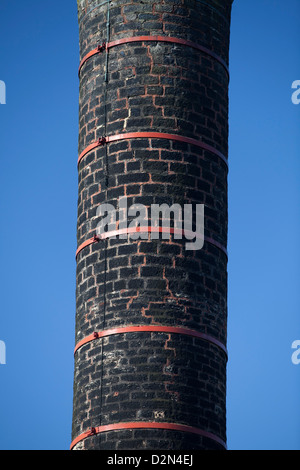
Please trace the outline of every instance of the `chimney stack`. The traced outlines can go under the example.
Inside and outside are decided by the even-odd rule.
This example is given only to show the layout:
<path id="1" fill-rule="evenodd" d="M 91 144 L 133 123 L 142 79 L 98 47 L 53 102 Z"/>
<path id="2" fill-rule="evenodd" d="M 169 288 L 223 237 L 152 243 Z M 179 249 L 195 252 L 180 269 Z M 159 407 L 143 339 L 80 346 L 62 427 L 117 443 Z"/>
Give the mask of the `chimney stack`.
<path id="1" fill-rule="evenodd" d="M 123 0 L 99 1 L 78 0 L 80 41 L 79 156 L 78 160 L 79 190 L 78 194 L 76 324 L 72 450 L 209 450 L 226 448 L 227 282 L 227 260 L 228 89 L 229 79 L 228 63 L 231 5 L 233 0 Z M 164 221 L 171 219 L 170 235 L 162 228 L 144 223 L 154 206 L 171 208 Z M 186 249 L 192 232 L 199 233 L 196 218 L 197 207 L 204 207 L 204 238 L 200 247 Z M 182 209 L 179 222 L 183 222 L 184 208 L 192 207 L 194 223 L 184 232 L 173 219 L 172 208 Z M 116 221 L 112 218 L 105 234 L 98 229 L 107 208 L 116 208 Z M 140 226 L 135 227 L 138 215 Z"/>

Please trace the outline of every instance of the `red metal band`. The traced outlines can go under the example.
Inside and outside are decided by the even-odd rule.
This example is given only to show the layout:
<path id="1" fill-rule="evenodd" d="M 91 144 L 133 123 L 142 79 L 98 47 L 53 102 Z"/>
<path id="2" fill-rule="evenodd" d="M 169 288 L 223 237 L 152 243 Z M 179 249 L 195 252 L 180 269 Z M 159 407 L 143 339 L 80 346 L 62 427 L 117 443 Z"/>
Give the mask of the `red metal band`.
<path id="1" fill-rule="evenodd" d="M 224 252 L 224 253 L 227 257 L 228 259 L 228 252 L 226 248 L 220 243 L 209 237 L 205 237 L 205 241 L 215 246 L 220 249 L 220 250 Z"/>
<path id="2" fill-rule="evenodd" d="M 225 69 L 229 78 L 229 71 L 228 67 L 226 63 L 220 56 L 216 54 L 212 51 L 205 47 L 191 41 L 173 37 L 161 36 L 137 36 L 135 37 L 123 38 L 118 40 L 112 41 L 106 44 L 104 43 L 88 53 L 82 60 L 79 67 L 78 74 L 79 76 L 82 67 L 90 58 L 96 55 L 113 47 L 125 44 L 136 42 L 163 42 L 179 44 L 191 47 L 204 53 L 210 56 L 220 63 Z"/>
<path id="3" fill-rule="evenodd" d="M 71 451 L 76 444 L 89 437 L 106 432 L 116 431 L 120 430 L 129 429 L 151 429 L 170 430 L 174 431 L 190 433 L 198 435 L 212 440 L 216 442 L 221 445 L 224 449 L 228 449 L 226 443 L 220 438 L 214 434 L 197 428 L 185 425 L 171 423 L 139 422 L 131 422 L 127 423 L 119 423 L 96 427 L 80 435 L 72 441 L 70 448 Z"/>
<path id="4" fill-rule="evenodd" d="M 132 132 L 130 133 L 126 133 L 109 136 L 100 138 L 98 141 L 91 144 L 79 155 L 78 161 L 78 165 L 84 156 L 93 150 L 108 143 L 109 143 L 121 140 L 140 138 L 149 138 L 164 139 L 182 142 L 199 147 L 212 153 L 216 155 L 224 161 L 228 168 L 228 162 L 225 156 L 219 151 L 213 147 L 201 141 L 196 139 L 174 134 L 155 132 Z"/>
<path id="5" fill-rule="evenodd" d="M 225 354 L 228 359 L 228 353 L 226 347 L 220 341 L 209 335 L 189 329 L 180 327 L 176 327 L 153 325 L 144 325 L 142 326 L 131 326 L 115 328 L 94 333 L 86 337 L 79 342 L 77 344 L 74 351 L 74 354 L 84 345 L 95 340 L 115 335 L 122 334 L 130 333 L 149 332 L 166 333 L 171 334 L 178 334 L 198 338 L 204 340 L 213 344 L 221 349 Z"/>
<path id="6" fill-rule="evenodd" d="M 96 236 L 93 237 L 87 240 L 79 246 L 76 252 L 76 259 L 78 255 L 80 251 L 81 251 L 86 247 L 92 244 L 97 243 L 100 241 L 100 238 Z"/>
<path id="7" fill-rule="evenodd" d="M 114 237 L 125 234 L 138 233 L 164 233 L 185 235 L 190 235 L 192 240 L 197 234 L 193 232 L 174 228 L 158 227 L 138 227 L 133 227 L 121 229 L 103 233 L 99 236 L 95 236 L 87 240 L 79 246 L 76 252 L 76 256 L 86 247 L 92 244 L 97 243 L 101 240 L 108 239 L 106 238 Z M 220 249 L 228 258 L 228 254 L 227 250 L 223 245 L 209 237 L 204 237 L 204 240 Z M 198 234 L 198 238 L 201 238 L 203 236 Z"/>

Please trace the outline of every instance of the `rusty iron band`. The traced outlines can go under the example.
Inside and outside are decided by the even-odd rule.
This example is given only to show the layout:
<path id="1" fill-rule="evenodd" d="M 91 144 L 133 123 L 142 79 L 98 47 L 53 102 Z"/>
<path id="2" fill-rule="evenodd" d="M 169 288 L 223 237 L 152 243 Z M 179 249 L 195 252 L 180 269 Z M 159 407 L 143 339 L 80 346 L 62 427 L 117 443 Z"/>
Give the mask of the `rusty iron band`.
<path id="1" fill-rule="evenodd" d="M 102 233 L 100 236 L 95 236 L 89 239 L 88 239 L 79 246 L 76 251 L 76 258 L 81 251 L 85 248 L 89 246 L 109 238 L 114 237 L 125 234 L 138 233 L 167 233 L 171 235 L 177 234 L 181 236 L 185 234 L 191 236 L 191 239 L 197 235 L 196 233 L 184 230 L 174 228 L 158 227 L 131 227 Z M 204 240 L 220 249 L 226 256 L 228 259 L 228 253 L 226 248 L 220 243 L 209 237 L 204 236 Z M 201 238 L 201 235 L 198 237 Z"/>
<path id="2" fill-rule="evenodd" d="M 75 347 L 74 352 L 74 356 L 80 348 L 86 344 L 95 340 L 112 336 L 122 334 L 130 333 L 151 332 L 172 334 L 176 334 L 198 338 L 213 344 L 222 350 L 225 354 L 228 360 L 228 353 L 225 345 L 215 338 L 209 335 L 191 329 L 179 327 L 175 327 L 155 325 L 142 325 L 140 326 L 131 326 L 114 328 L 97 332 L 95 332 L 79 341 Z"/>
<path id="3" fill-rule="evenodd" d="M 105 145 L 109 143 L 114 142 L 121 140 L 133 139 L 137 138 L 156 139 L 164 139 L 182 142 L 199 147 L 204 150 L 208 151 L 219 157 L 225 163 L 228 169 L 228 162 L 225 156 L 219 151 L 213 147 L 201 141 L 196 139 L 183 136 L 176 134 L 163 133 L 157 132 L 133 132 L 129 133 L 124 133 L 100 138 L 95 142 L 91 144 L 84 149 L 79 156 L 77 164 L 79 165 L 81 161 L 89 152 Z"/>
<path id="4" fill-rule="evenodd" d="M 191 41 L 173 37 L 161 36 L 138 36 L 134 37 L 124 38 L 106 43 L 104 42 L 84 56 L 80 63 L 78 73 L 79 77 L 82 68 L 85 63 L 92 57 L 105 51 L 107 52 L 109 49 L 120 45 L 132 43 L 137 42 L 164 42 L 184 45 L 200 51 L 208 55 L 213 58 L 218 62 L 224 67 L 226 72 L 229 80 L 229 69 L 225 61 L 218 55 L 209 49 L 205 47 Z"/>
<path id="5" fill-rule="evenodd" d="M 216 442 L 220 445 L 226 450 L 227 446 L 225 442 L 219 437 L 212 433 L 202 430 L 198 428 L 180 424 L 170 423 L 142 422 L 130 422 L 126 423 L 119 423 L 101 426 L 92 428 L 88 431 L 81 434 L 71 442 L 70 450 L 72 450 L 77 444 L 85 439 L 102 433 L 127 429 L 135 430 L 136 429 L 150 429 L 169 430 L 194 434 L 207 438 Z"/>

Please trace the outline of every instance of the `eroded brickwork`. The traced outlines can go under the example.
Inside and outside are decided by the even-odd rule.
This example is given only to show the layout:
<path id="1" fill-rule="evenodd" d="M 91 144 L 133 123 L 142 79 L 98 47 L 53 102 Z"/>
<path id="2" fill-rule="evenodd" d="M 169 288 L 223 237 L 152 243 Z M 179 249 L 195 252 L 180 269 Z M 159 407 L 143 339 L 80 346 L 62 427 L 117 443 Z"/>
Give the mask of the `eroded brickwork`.
<path id="1" fill-rule="evenodd" d="M 176 334 L 141 332 L 114 335 L 104 339 L 96 339 L 78 349 L 75 358 L 73 439 L 93 427 L 116 423 L 141 422 L 177 423 L 195 427 L 213 434 L 226 442 L 226 354 L 217 346 L 205 340 Z M 224 65 L 209 54 L 181 44 L 145 41 L 123 44 L 91 57 L 80 69 L 80 106 L 79 153 L 102 136 L 144 131 L 176 134 L 196 139 L 208 144 L 227 157 L 228 153 L 228 74 Z M 152 240 L 148 234 L 144 240 L 110 239 L 86 247 L 77 256 L 77 290 L 76 343 L 96 331 L 132 325 L 162 325 L 188 328 L 211 336 L 226 345 L 227 313 L 227 255 L 219 248 L 208 241 L 200 251 L 186 251 L 185 240 Z M 127 196 L 129 207 L 133 204 L 205 204 L 205 236 L 227 247 L 227 164 L 214 153 L 186 143 L 156 138 L 135 138 L 108 144 L 88 153 L 79 163 L 78 232 L 78 246 L 95 235 L 97 223 L 96 210 L 101 203 L 109 203 L 118 208 L 119 197 Z M 108 3 L 78 0 L 81 58 L 101 43 L 136 36 L 159 35 L 189 40 L 208 49 L 228 63 L 231 0 L 161 0 L 155 1 L 114 0 Z M 85 438 L 74 449 L 218 449 L 223 447 L 215 441 L 198 435 L 171 430 L 130 429 L 102 433 Z"/>

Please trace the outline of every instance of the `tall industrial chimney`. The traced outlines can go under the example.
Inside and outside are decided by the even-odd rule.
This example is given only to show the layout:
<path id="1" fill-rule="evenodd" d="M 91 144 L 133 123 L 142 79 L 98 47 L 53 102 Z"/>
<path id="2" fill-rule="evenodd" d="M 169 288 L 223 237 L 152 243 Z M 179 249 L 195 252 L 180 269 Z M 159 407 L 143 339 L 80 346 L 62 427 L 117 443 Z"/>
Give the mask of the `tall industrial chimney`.
<path id="1" fill-rule="evenodd" d="M 77 263 L 77 297 L 72 450 L 146 450 L 226 449 L 227 268 L 228 81 L 228 57 L 232 0 L 96 0 L 78 0 L 81 60 L 79 70 L 80 79 L 78 236 Z M 192 205 L 194 217 L 197 205 L 204 207 L 204 246 L 200 249 L 186 249 L 186 237 L 179 238 L 180 230 L 173 226 L 169 234 L 150 225 L 136 228 L 131 223 L 135 207 L 150 208 L 153 204 L 181 208 Z M 115 229 L 98 236 L 97 226 L 103 215 L 99 209 L 104 203 L 116 208 L 117 218 Z M 126 205 L 133 208 L 125 226 Z M 185 235 L 195 230 L 195 223 Z"/>

